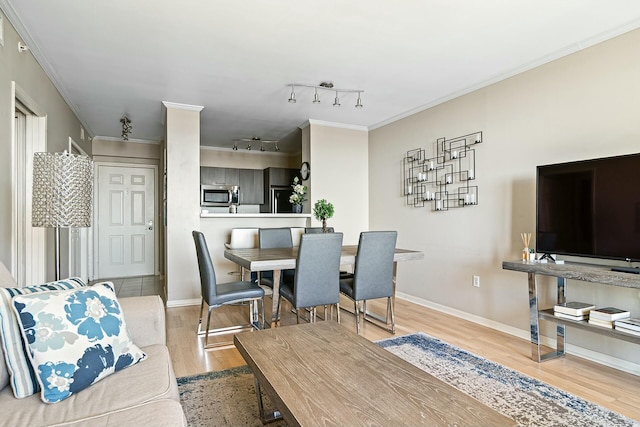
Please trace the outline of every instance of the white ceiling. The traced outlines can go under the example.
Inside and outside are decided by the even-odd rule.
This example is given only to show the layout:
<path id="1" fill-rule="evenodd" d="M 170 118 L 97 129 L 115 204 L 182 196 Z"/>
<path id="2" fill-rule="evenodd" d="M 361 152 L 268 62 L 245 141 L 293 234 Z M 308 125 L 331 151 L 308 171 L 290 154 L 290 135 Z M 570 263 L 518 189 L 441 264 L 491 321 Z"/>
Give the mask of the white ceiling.
<path id="1" fill-rule="evenodd" d="M 125 114 L 133 121 L 132 140 L 160 140 L 164 137 L 161 101 L 204 106 L 201 117 L 202 145 L 232 148 L 234 138 L 284 139 L 309 119 L 373 128 L 631 30 L 640 27 L 640 2 L 636 0 L 406 0 L 400 1 L 378 0 L 66 0 L 46 1 L 0 0 L 0 5 L 91 135 L 118 138 L 121 134 L 120 118 Z M 334 93 L 321 93 L 321 104 L 312 104 L 313 89 L 296 88 L 297 104 L 288 103 L 289 83 L 317 84 L 329 80 L 338 88 L 361 89 L 364 108 L 354 109 L 357 94 L 341 95 L 341 108 L 332 107 Z"/>

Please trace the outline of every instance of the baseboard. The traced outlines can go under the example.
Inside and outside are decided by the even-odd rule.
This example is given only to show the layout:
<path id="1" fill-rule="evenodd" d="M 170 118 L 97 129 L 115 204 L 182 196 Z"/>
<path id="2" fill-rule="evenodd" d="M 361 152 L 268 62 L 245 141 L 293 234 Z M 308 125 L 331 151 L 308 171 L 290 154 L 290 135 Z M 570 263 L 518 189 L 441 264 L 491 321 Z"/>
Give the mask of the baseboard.
<path id="1" fill-rule="evenodd" d="M 167 301 L 167 308 L 176 307 L 191 306 L 196 305 L 200 305 L 201 301 L 200 297 L 195 299 L 171 300 Z"/>
<path id="2" fill-rule="evenodd" d="M 395 297 L 441 312 L 491 328 L 523 339 L 530 342 L 530 332 L 479 316 L 468 313 L 440 304 L 398 292 Z M 567 343 L 565 349 L 566 353 L 570 354 L 626 372 L 636 375 L 640 375 L 640 365 L 629 361 Z M 555 338 L 542 336 L 541 339 L 543 344 L 551 347 L 555 347 Z"/>

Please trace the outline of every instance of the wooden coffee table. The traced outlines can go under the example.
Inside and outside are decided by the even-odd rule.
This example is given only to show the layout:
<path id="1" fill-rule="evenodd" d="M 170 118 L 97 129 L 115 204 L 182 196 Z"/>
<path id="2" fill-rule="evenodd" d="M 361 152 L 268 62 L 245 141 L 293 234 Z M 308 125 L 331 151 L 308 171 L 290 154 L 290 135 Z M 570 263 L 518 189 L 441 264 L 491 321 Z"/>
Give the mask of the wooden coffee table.
<path id="1" fill-rule="evenodd" d="M 234 339 L 237 348 L 255 375 L 258 397 L 260 388 L 264 389 L 289 426 L 335 425 L 342 426 L 378 425 L 383 426 L 406 425 L 454 426 L 514 426 L 515 422 L 375 344 L 332 321 L 312 323 L 237 334 Z"/>

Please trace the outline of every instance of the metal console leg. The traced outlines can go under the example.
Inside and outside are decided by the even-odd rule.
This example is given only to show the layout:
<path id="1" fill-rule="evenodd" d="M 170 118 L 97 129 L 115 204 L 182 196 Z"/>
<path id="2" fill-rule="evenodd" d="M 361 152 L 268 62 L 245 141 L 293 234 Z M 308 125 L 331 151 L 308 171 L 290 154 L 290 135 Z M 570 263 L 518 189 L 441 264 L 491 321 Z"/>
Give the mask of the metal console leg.
<path id="1" fill-rule="evenodd" d="M 543 355 L 542 352 L 540 337 L 538 295 L 536 275 L 533 273 L 528 273 L 529 297 L 530 319 L 531 348 L 532 352 L 532 359 L 539 362 L 557 357 L 564 356 L 565 352 L 565 326 L 558 324 L 556 327 L 556 350 Z M 557 300 L 559 304 L 565 302 L 565 278 L 558 278 Z"/>

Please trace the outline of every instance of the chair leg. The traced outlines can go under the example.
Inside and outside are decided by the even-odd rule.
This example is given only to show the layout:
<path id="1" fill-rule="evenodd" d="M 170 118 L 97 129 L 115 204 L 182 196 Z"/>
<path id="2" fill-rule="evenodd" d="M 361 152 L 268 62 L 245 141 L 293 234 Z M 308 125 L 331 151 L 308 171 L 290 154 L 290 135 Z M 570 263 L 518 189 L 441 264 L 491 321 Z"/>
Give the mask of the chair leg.
<path id="1" fill-rule="evenodd" d="M 295 309 L 296 317 L 296 324 L 297 324 L 301 323 L 299 321 L 299 310 L 297 309 Z"/>
<path id="2" fill-rule="evenodd" d="M 391 330 L 392 334 L 395 334 L 395 323 L 392 299 L 391 297 L 388 297 L 387 307 L 388 315 L 390 314 L 391 326 Z"/>
<path id="3" fill-rule="evenodd" d="M 197 333 L 200 333 L 202 329 L 202 314 L 204 306 L 204 298 L 202 298 L 201 301 L 200 311 L 199 315 L 199 319 L 197 328 Z"/>
<path id="4" fill-rule="evenodd" d="M 214 308 L 210 306 L 208 310 L 207 322 L 206 324 L 205 343 L 205 349 L 208 345 L 208 341 L 210 325 L 211 315 L 213 309 Z"/>
<path id="5" fill-rule="evenodd" d="M 272 325 L 272 327 L 275 327 L 279 325 L 282 297 L 279 297 L 278 299 L 276 313 L 275 320 L 273 320 Z"/>
<path id="6" fill-rule="evenodd" d="M 354 301 L 354 312 L 356 323 L 356 330 L 358 335 L 360 335 L 360 314 L 359 305 L 357 301 Z"/>
<path id="7" fill-rule="evenodd" d="M 339 303 L 340 302 L 336 303 L 336 309 L 337 313 L 336 315 L 337 319 L 337 323 L 339 324 L 341 323 L 340 312 L 340 307 Z"/>
<path id="8" fill-rule="evenodd" d="M 261 326 L 260 324 L 261 329 L 265 329 L 265 307 L 264 298 L 263 296 L 260 300 L 261 310 L 261 315 L 262 319 Z"/>

